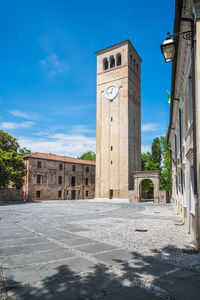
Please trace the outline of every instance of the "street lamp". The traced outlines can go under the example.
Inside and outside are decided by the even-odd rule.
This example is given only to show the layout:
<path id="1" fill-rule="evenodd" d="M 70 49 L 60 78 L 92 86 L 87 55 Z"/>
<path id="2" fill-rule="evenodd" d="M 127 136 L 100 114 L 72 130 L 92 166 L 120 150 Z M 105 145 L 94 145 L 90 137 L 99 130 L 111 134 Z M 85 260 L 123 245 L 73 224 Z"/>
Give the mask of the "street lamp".
<path id="1" fill-rule="evenodd" d="M 161 47 L 161 51 L 164 56 L 165 62 L 167 63 L 173 61 L 175 54 L 175 43 L 173 39 L 171 37 L 169 33 L 169 32 L 167 33 L 168 35 L 166 39 L 160 47 Z"/>

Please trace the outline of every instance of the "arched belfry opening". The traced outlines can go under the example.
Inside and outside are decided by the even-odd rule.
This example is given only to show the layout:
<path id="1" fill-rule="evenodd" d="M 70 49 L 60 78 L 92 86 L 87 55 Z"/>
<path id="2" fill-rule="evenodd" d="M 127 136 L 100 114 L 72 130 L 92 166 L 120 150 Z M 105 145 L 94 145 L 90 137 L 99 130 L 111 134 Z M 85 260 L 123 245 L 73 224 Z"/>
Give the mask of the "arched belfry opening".
<path id="1" fill-rule="evenodd" d="M 115 61 L 114 56 L 111 56 L 110 59 L 110 68 L 114 68 L 115 66 Z"/>
<path id="2" fill-rule="evenodd" d="M 117 64 L 116 62 L 117 66 L 120 66 L 122 64 L 122 60 L 121 55 L 119 52 L 116 57 Z"/>
<path id="3" fill-rule="evenodd" d="M 140 192 L 140 197 L 139 197 L 141 202 L 153 201 L 154 197 L 154 185 L 151 179 L 143 179 L 140 183 L 140 188 L 139 186 Z"/>
<path id="4" fill-rule="evenodd" d="M 104 58 L 103 63 L 103 70 L 107 70 L 108 68 L 108 59 L 106 58 Z"/>

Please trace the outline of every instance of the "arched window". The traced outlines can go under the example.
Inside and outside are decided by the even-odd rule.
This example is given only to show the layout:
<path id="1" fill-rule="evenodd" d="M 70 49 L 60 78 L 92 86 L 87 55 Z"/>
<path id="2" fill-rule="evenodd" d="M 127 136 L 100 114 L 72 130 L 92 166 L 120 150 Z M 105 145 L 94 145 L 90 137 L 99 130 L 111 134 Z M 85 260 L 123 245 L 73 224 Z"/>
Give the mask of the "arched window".
<path id="1" fill-rule="evenodd" d="M 116 57 L 117 61 L 117 66 L 120 66 L 122 62 L 121 61 L 121 54 L 120 53 L 116 55 L 118 56 Z"/>
<path id="2" fill-rule="evenodd" d="M 115 60 L 113 56 L 111 56 L 110 59 L 110 68 L 116 67 L 115 66 Z"/>
<path id="3" fill-rule="evenodd" d="M 103 70 L 107 70 L 108 68 L 108 62 L 107 58 L 104 58 L 103 63 Z"/>

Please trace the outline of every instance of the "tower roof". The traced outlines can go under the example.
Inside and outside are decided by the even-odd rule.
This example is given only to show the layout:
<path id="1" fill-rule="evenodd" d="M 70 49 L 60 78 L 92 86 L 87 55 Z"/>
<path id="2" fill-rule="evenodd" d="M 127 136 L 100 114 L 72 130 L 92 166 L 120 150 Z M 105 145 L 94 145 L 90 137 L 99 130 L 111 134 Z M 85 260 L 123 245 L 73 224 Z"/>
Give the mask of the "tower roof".
<path id="1" fill-rule="evenodd" d="M 101 50 L 95 52 L 96 55 L 99 55 L 105 53 L 109 51 L 111 51 L 115 49 L 124 45 L 129 44 L 137 54 L 140 60 L 142 61 L 141 57 L 140 56 L 134 47 L 129 39 L 122 41 L 115 44 L 111 46 L 105 48 Z"/>

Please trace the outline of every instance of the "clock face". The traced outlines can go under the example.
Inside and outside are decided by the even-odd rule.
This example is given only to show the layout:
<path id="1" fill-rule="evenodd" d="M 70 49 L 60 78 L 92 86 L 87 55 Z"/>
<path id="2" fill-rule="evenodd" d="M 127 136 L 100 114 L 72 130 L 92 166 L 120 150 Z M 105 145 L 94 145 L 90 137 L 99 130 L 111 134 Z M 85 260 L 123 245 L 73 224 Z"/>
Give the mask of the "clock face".
<path id="1" fill-rule="evenodd" d="M 114 85 L 110 86 L 106 89 L 105 95 L 108 100 L 112 100 L 117 96 L 118 92 L 118 87 Z"/>

